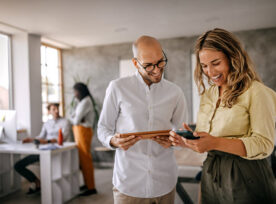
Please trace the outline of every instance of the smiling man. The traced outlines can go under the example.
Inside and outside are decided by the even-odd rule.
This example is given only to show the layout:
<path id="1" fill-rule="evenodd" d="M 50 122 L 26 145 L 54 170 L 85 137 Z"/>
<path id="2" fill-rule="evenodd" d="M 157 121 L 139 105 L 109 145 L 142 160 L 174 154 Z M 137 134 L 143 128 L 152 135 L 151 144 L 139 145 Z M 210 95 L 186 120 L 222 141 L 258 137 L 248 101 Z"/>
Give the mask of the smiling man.
<path id="1" fill-rule="evenodd" d="M 174 84 L 162 78 L 162 76 L 168 60 L 160 44 L 155 38 L 148 36 L 141 36 L 133 45 L 133 52 L 134 56 L 132 61 L 137 70 L 136 74 L 132 76 L 118 79 L 111 82 L 107 89 L 102 111 L 98 125 L 98 135 L 99 139 L 105 146 L 116 150 L 113 177 L 113 192 L 115 204 L 136 203 L 174 203 L 175 186 L 177 181 L 177 167 L 171 143 L 167 137 L 158 136 L 154 138 L 145 140 L 139 137 L 134 135 L 124 138 L 120 135 L 123 133 L 146 131 L 163 130 L 175 128 L 180 128 L 182 121 L 186 121 L 187 112 L 184 95 L 180 88 Z"/>

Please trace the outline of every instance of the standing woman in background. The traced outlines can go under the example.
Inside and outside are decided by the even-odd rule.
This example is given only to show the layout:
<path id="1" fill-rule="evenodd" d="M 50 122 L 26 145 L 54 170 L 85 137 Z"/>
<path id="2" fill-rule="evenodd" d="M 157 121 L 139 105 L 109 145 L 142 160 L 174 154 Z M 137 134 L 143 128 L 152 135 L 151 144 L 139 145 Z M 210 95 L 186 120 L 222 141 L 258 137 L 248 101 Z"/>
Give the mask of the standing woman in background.
<path id="1" fill-rule="evenodd" d="M 189 140 L 181 137 L 171 130 L 171 134 L 170 139 L 173 145 L 187 147 L 197 152 L 208 152 L 207 159 L 204 161 L 201 182 L 202 203 L 251 203 L 276 203 L 276 195 L 275 180 L 270 166 L 266 158 L 271 154 L 274 147 L 276 106 L 276 93 L 262 83 L 254 69 L 250 59 L 246 52 L 234 35 L 227 31 L 222 29 L 214 29 L 205 33 L 197 39 L 195 49 L 197 61 L 195 72 L 195 80 L 201 95 L 199 112 L 198 113 L 196 130 L 193 135 L 201 137 L 196 140 Z M 205 76 L 211 86 L 208 90 L 205 89 L 204 80 Z M 190 130 L 190 128 L 184 123 L 184 129 Z"/>
<path id="2" fill-rule="evenodd" d="M 95 103 L 86 85 L 82 83 L 76 83 L 73 88 L 75 97 L 78 99 L 79 103 L 78 103 L 74 113 L 71 115 L 70 120 L 73 125 L 72 130 L 73 128 L 74 138 L 76 143 L 79 151 L 80 165 L 83 174 L 85 185 L 83 189 L 87 188 L 87 190 L 79 195 L 84 196 L 91 195 L 97 193 L 95 186 L 94 171 L 92 157 L 90 149 L 91 148 L 91 144 L 93 133 L 93 129 L 96 125 L 98 114 L 95 108 Z"/>

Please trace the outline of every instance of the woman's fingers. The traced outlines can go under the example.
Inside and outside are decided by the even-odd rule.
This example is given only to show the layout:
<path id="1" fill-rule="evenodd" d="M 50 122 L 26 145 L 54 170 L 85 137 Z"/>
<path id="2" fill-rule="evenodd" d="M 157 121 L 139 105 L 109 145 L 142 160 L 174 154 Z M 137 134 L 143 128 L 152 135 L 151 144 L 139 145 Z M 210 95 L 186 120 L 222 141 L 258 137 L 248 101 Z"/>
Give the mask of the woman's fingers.
<path id="1" fill-rule="evenodd" d="M 194 140 L 182 138 L 185 139 L 185 144 L 192 145 L 198 145 L 199 141 L 200 140 Z"/>
<path id="2" fill-rule="evenodd" d="M 192 132 L 194 131 L 185 123 L 183 123 L 184 130 L 185 129 Z"/>
<path id="3" fill-rule="evenodd" d="M 194 149 L 195 147 L 195 143 L 194 145 L 193 140 L 190 140 L 183 138 L 182 139 L 185 145 L 189 148 Z"/>
<path id="4" fill-rule="evenodd" d="M 209 136 L 209 134 L 205 132 L 194 132 L 194 136 L 198 136 L 203 137 L 201 136 L 205 137 L 203 136 Z"/>
<path id="5" fill-rule="evenodd" d="M 183 138 L 182 139 L 185 144 L 185 145 L 189 146 L 193 146 L 198 144 L 198 140 L 194 140 Z"/>
<path id="6" fill-rule="evenodd" d="M 173 131 L 171 131 L 169 132 L 170 136 L 171 136 L 178 139 L 181 138 L 180 136 Z"/>
<path id="7" fill-rule="evenodd" d="M 182 138 L 173 131 L 170 131 L 170 133 L 169 140 L 173 143 L 171 144 L 175 146 L 180 144 L 180 141 L 178 141 Z"/>

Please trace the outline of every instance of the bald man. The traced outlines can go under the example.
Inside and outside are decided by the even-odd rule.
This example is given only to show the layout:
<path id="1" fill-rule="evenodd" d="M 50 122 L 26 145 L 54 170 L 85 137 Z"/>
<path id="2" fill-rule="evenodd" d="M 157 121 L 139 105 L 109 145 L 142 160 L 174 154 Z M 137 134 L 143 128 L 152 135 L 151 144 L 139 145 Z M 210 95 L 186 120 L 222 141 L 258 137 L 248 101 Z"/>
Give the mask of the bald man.
<path id="1" fill-rule="evenodd" d="M 115 204 L 135 203 L 152 203 L 169 204 L 174 203 L 175 186 L 177 181 L 177 167 L 171 143 L 167 137 L 157 136 L 151 139 L 143 139 L 138 136 L 133 135 L 125 138 L 120 137 L 122 133 L 175 129 L 181 128 L 182 121 L 186 121 L 186 109 L 184 95 L 180 88 L 162 77 L 168 60 L 160 44 L 155 38 L 148 36 L 141 36 L 133 45 L 133 57 L 132 61 L 137 70 L 135 75 L 111 81 L 107 89 L 102 111 L 98 125 L 98 135 L 99 139 L 105 146 L 116 150 L 113 177 L 113 192 Z"/>

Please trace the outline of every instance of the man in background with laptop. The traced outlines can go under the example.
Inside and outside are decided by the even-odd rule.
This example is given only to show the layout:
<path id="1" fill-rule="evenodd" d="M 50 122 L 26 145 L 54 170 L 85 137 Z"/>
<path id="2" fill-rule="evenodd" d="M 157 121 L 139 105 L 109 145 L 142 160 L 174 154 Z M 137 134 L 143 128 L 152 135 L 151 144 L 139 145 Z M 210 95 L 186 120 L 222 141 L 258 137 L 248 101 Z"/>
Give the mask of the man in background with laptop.
<path id="1" fill-rule="evenodd" d="M 63 136 L 63 140 L 65 141 L 69 138 L 71 126 L 67 119 L 63 118 L 59 115 L 59 104 L 55 103 L 51 103 L 47 106 L 48 112 L 52 117 L 52 119 L 50 119 L 46 122 L 43 125 L 42 129 L 38 137 L 32 138 L 28 137 L 23 140 L 23 143 L 30 143 L 35 141 L 33 140 L 37 140 L 40 144 L 56 143 L 58 140 L 59 129 L 62 129 Z M 28 156 L 17 162 L 14 167 L 17 172 L 31 183 L 31 185 L 27 194 L 32 194 L 40 191 L 40 181 L 35 175 L 35 174 L 25 167 L 29 165 L 39 161 L 39 155 L 28 155 Z"/>

